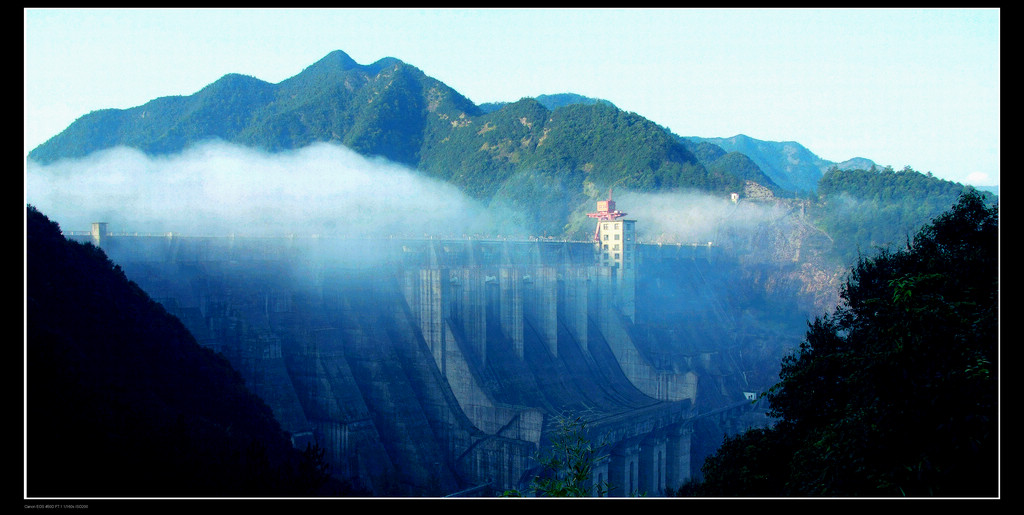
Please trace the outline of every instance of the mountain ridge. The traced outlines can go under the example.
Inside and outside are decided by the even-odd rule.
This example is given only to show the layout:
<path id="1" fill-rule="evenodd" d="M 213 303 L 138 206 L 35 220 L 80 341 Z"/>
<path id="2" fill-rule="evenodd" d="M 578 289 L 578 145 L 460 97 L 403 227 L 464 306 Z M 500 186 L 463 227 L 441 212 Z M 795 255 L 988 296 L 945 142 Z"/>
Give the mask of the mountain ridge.
<path id="1" fill-rule="evenodd" d="M 548 94 L 542 94 L 535 97 L 525 97 L 528 98 L 533 98 L 550 110 L 554 110 L 560 107 L 573 104 L 589 104 L 602 103 L 614 106 L 614 104 L 608 100 L 589 97 L 575 93 L 565 92 L 564 93 Z M 483 103 L 478 106 L 485 112 L 491 112 L 499 109 L 513 102 L 501 101 Z"/>
<path id="2" fill-rule="evenodd" d="M 690 136 L 683 138 L 692 141 L 714 144 L 728 151 L 735 151 L 746 155 L 777 183 L 781 187 L 789 191 L 799 193 L 815 191 L 819 180 L 831 167 L 869 169 L 876 164 L 872 160 L 860 157 L 855 157 L 842 162 L 834 162 L 819 157 L 797 141 L 775 141 L 759 140 L 741 133 L 730 137 L 704 137 Z"/>
<path id="3" fill-rule="evenodd" d="M 31 151 L 28 158 L 41 164 L 83 156 L 100 149 L 121 145 L 136 148 L 152 155 L 170 154 L 206 140 L 215 139 L 275 152 L 322 142 L 341 144 L 367 157 L 382 157 L 458 186 L 477 200 L 536 210 L 562 203 L 555 218 L 541 221 L 529 229 L 537 233 L 560 234 L 577 229 L 600 192 L 612 187 L 640 192 L 689 188 L 725 195 L 743 189 L 743 181 L 727 167 L 709 167 L 660 126 L 637 114 L 620 110 L 611 103 L 568 93 L 542 97 L 554 110 L 535 99 L 525 99 L 485 111 L 452 88 L 399 59 L 389 57 L 361 66 L 340 50 L 332 52 L 294 76 L 273 84 L 240 74 L 227 74 L 192 95 L 161 97 L 132 108 L 97 111 L 81 117 L 59 134 Z M 517 198 L 526 184 L 523 177 L 543 177 L 540 199 Z M 758 180 L 770 182 L 763 174 Z"/>
<path id="4" fill-rule="evenodd" d="M 185 134 L 189 123 L 210 129 L 201 134 L 202 138 L 240 139 L 240 143 L 275 149 L 285 148 L 306 142 L 303 137 L 273 141 L 252 134 L 253 128 L 241 136 L 242 125 L 259 116 L 282 117 L 282 104 L 287 104 L 287 100 L 269 98 L 275 89 L 279 91 L 278 96 L 294 96 L 299 89 L 314 87 L 328 76 L 343 74 L 345 87 L 354 91 L 356 78 L 365 83 L 389 68 L 407 67 L 422 75 L 421 80 L 430 78 L 419 69 L 394 57 L 385 57 L 366 65 L 359 64 L 342 50 L 334 50 L 293 76 L 274 84 L 244 74 L 228 73 L 192 95 L 160 97 L 140 106 L 125 109 L 95 111 L 81 117 L 64 131 L 32 150 L 28 157 L 44 165 L 62 157 L 81 157 L 103 145 L 118 143 L 136 147 L 149 153 L 163 153 L 177 150 L 196 139 Z M 77 125 L 84 125 L 80 131 L 95 136 L 101 131 L 95 125 L 111 127 L 110 118 L 131 118 L 130 114 L 138 114 L 139 120 L 152 116 L 151 110 L 164 113 L 168 104 L 202 104 L 202 100 L 212 97 L 216 93 L 228 97 L 229 105 L 245 100 L 250 112 L 248 117 L 216 110 L 209 114 L 198 113 L 192 118 L 173 120 L 186 128 L 171 126 L 148 130 L 140 124 L 123 120 L 116 126 L 143 130 L 139 138 L 122 138 L 117 141 L 94 140 L 94 144 L 70 141 L 60 136 Z M 747 155 L 765 174 L 761 181 L 770 180 L 776 184 L 762 184 L 770 188 L 798 191 L 814 188 L 809 179 L 789 181 L 786 176 L 793 171 L 777 168 L 760 152 L 750 152 L 750 148 L 795 144 L 799 153 L 813 157 L 814 163 L 819 161 L 822 175 L 831 163 L 818 158 L 797 142 L 770 142 L 758 140 L 740 134 L 731 138 L 683 137 L 716 144 L 728 151 L 738 151 Z M 577 104 L 602 104 L 614 106 L 610 101 L 569 93 L 540 94 L 535 99 L 550 110 Z M 476 116 L 493 112 L 515 102 L 493 102 L 476 105 L 463 97 L 460 106 L 466 115 Z M 229 123 L 226 127 L 214 128 L 210 118 L 224 116 Z M 399 162 L 414 164 L 414 152 L 399 154 Z M 291 134 L 295 131 L 277 127 L 274 132 Z M 330 139 L 345 140 L 335 130 Z M 285 126 L 295 125 L 292 120 L 279 120 Z M 241 90 L 246 96 L 232 95 L 231 90 Z M 198 111 L 194 106 L 188 106 L 189 111 Z M 351 136 L 350 143 L 359 139 Z M 329 92 L 339 93 L 336 87 Z"/>
<path id="5" fill-rule="evenodd" d="M 43 165 L 65 158 L 83 157 L 99 149 L 125 145 L 155 155 L 174 153 L 206 140 L 216 139 L 275 152 L 322 142 L 341 144 L 367 157 L 382 157 L 451 183 L 481 201 L 557 213 L 556 218 L 531 227 L 538 234 L 574 235 L 586 221 L 585 213 L 608 187 L 639 192 L 693 189 L 721 196 L 744 191 L 747 180 L 781 197 L 812 191 L 825 172 L 837 163 L 823 160 L 797 142 L 764 142 L 741 134 L 730 138 L 682 137 L 638 114 L 621 110 L 609 101 L 566 92 L 515 101 L 477 105 L 452 88 L 398 58 L 386 57 L 367 65 L 359 64 L 343 51 L 336 49 L 291 77 L 274 84 L 244 74 L 229 73 L 191 95 L 160 97 L 137 107 L 92 111 L 30 152 L 28 158 Z M 541 188 L 526 185 L 528 176 L 548 186 Z M 874 162 L 854 159 L 847 162 L 870 167 Z M 517 196 L 535 193 L 540 197 L 523 199 Z M 566 205 L 551 212 L 557 203 Z"/>

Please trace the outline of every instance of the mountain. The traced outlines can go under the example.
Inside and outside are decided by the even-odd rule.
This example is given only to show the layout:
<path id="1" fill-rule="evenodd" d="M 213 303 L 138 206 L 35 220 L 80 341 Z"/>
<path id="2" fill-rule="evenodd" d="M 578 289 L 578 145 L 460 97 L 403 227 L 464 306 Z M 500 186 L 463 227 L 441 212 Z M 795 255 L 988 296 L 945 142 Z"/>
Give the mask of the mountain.
<path id="1" fill-rule="evenodd" d="M 151 154 L 176 153 L 191 144 L 210 139 L 218 139 L 273 151 L 301 147 L 317 141 L 332 141 L 348 146 L 365 155 L 380 155 L 404 164 L 415 165 L 427 122 L 437 116 L 478 115 L 479 108 L 450 88 L 394 58 L 386 58 L 363 67 L 342 52 L 336 50 L 296 75 L 275 85 L 238 74 L 228 74 L 193 95 L 163 97 L 133 108 L 96 111 L 81 117 L 65 130 L 30 152 L 29 158 L 43 164 L 70 157 L 81 157 L 100 149 L 121 145 L 137 148 Z"/>
<path id="2" fill-rule="evenodd" d="M 481 109 L 456 91 L 396 58 L 385 58 L 369 65 L 359 65 L 343 52 L 336 50 L 293 77 L 274 85 L 245 75 L 229 74 L 192 95 L 163 97 L 133 108 L 95 111 L 79 118 L 65 130 L 30 152 L 29 158 L 41 164 L 83 156 L 101 149 L 124 144 L 156 155 L 177 152 L 194 143 L 215 139 L 273 151 L 299 148 L 315 142 L 336 142 L 364 155 L 385 157 L 456 185 L 480 201 L 510 208 L 524 217 L 533 233 L 584 236 L 580 229 L 588 209 L 611 188 L 640 192 L 691 188 L 722 195 L 743 190 L 744 180 L 754 177 L 770 189 L 777 186 L 743 159 L 732 158 L 716 164 L 699 160 L 679 138 L 642 116 L 620 110 L 609 102 L 571 94 L 549 95 Z"/>
<path id="3" fill-rule="evenodd" d="M 601 103 L 614 106 L 610 101 L 588 97 L 573 93 L 561 93 L 557 94 L 544 94 L 532 97 L 549 110 L 552 110 L 569 105 L 576 104 L 582 104 L 587 105 Z M 485 112 L 493 112 L 510 103 L 511 102 L 491 102 L 489 103 L 480 104 L 480 108 Z"/>
<path id="4" fill-rule="evenodd" d="M 513 213 L 535 218 L 537 234 L 578 234 L 586 213 L 609 188 L 641 192 L 690 188 L 722 194 L 742 190 L 742 181 L 735 175 L 709 170 L 674 137 L 656 124 L 634 113 L 626 112 L 606 104 L 572 104 L 551 111 L 534 99 L 527 98 L 505 106 L 499 110 L 466 120 L 442 139 L 424 147 L 419 168 L 429 174 L 455 184 L 474 197 L 511 209 Z"/>
<path id="5" fill-rule="evenodd" d="M 718 146 L 727 151 L 737 151 L 747 156 L 780 187 L 793 193 L 816 192 L 817 184 L 826 171 L 835 166 L 841 169 L 870 169 L 874 164 L 871 160 L 863 158 L 855 158 L 839 163 L 826 160 L 819 157 L 799 143 L 791 141 L 777 142 L 758 140 L 742 134 L 727 138 L 688 137 L 684 138 L 695 143 L 710 143 Z"/>
<path id="6" fill-rule="evenodd" d="M 27 494 L 35 497 L 103 497 L 306 496 L 326 492 L 322 488 L 330 485 L 314 448 L 305 454 L 297 452 L 265 403 L 247 389 L 241 376 L 222 355 L 200 346 L 181 322 L 150 298 L 95 246 L 65 240 L 58 225 L 29 205 L 26 220 L 26 298 Z"/>
<path id="7" fill-rule="evenodd" d="M 898 171 L 888 167 L 881 169 L 833 168 L 824 174 L 818 184 L 818 200 L 809 210 L 817 225 L 827 232 L 834 241 L 833 251 L 851 264 L 860 255 L 875 253 L 879 248 L 900 248 L 906 245 L 917 230 L 939 214 L 951 208 L 963 194 L 976 188 L 915 171 L 909 167 Z M 998 197 L 991 192 L 977 191 L 979 198 L 989 205 L 998 205 Z"/>
<path id="8" fill-rule="evenodd" d="M 745 181 L 751 181 L 765 187 L 776 196 L 781 196 L 787 193 L 752 160 L 746 155 L 736 151 L 728 152 L 718 145 L 705 141 L 693 141 L 692 139 L 680 138 L 684 145 L 710 170 L 733 175 Z"/>

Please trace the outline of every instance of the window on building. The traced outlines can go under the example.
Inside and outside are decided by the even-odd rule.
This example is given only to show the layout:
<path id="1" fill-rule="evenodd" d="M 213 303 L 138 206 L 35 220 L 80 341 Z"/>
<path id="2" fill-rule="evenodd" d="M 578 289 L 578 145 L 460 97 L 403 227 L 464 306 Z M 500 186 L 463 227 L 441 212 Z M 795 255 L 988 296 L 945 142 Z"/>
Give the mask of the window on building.
<path id="1" fill-rule="evenodd" d="M 615 259 L 619 259 L 620 258 L 620 254 L 619 253 L 615 253 L 614 256 Z"/>
<path id="2" fill-rule="evenodd" d="M 620 234 L 616 233 L 614 236 L 615 241 L 620 239 Z"/>

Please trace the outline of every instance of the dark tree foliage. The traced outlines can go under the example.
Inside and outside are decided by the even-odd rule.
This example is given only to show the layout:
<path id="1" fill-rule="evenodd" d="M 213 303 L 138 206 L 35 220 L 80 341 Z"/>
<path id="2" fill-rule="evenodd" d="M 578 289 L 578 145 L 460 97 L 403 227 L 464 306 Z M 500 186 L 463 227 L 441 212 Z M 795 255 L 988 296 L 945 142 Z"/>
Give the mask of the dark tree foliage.
<path id="1" fill-rule="evenodd" d="M 689 492 L 707 496 L 934 496 L 965 497 L 998 495 L 998 294 L 999 290 L 998 213 L 976 192 L 969 189 L 952 209 L 921 230 L 905 249 L 880 252 L 875 258 L 861 258 L 841 293 L 842 301 L 834 313 L 815 319 L 798 351 L 784 359 L 779 382 L 767 395 L 776 424 L 768 430 L 754 430 L 726 440 L 721 449 L 703 464 L 704 482 Z"/>
<path id="2" fill-rule="evenodd" d="M 153 301 L 95 246 L 64 240 L 57 225 L 29 205 L 27 212 L 27 288 L 26 303 L 27 493 L 33 497 L 161 497 L 308 496 L 326 493 L 346 493 L 330 480 L 321 450 L 313 446 L 303 453 L 293 448 L 267 405 L 247 390 L 241 377 L 223 356 L 200 346 L 179 320 Z"/>
<path id="3" fill-rule="evenodd" d="M 705 478 L 703 483 L 691 483 L 681 486 L 678 496 L 717 496 L 771 497 L 780 495 L 785 485 L 785 475 L 778 473 L 780 463 L 784 463 L 791 454 L 791 449 L 786 447 L 781 439 L 786 436 L 770 429 L 754 428 L 740 435 L 725 438 L 719 450 L 713 455 L 706 459 L 702 472 Z"/>

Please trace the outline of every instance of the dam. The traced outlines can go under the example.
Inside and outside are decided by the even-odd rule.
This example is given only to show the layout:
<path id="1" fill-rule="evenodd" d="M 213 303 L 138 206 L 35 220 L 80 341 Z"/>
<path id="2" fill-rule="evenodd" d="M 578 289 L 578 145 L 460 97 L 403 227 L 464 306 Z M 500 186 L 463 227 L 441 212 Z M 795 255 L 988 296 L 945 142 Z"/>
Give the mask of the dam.
<path id="1" fill-rule="evenodd" d="M 767 422 L 755 399 L 770 384 L 750 378 L 763 376 L 744 335 L 748 332 L 730 289 L 739 280 L 735 265 L 714 245 L 658 245 L 637 243 L 628 220 L 599 220 L 596 241 L 452 239 L 338 239 L 327 237 L 200 237 L 111 233 L 103 223 L 87 233 L 67 233 L 70 239 L 96 244 L 139 286 L 185 324 L 200 344 L 223 353 L 245 378 L 247 385 L 269 405 L 297 448 L 313 442 L 323 448 L 333 475 L 358 482 L 379 496 L 495 495 L 512 488 L 524 491 L 538 470 L 536 456 L 547 449 L 560 417 L 569 413 L 585 418 L 591 441 L 604 443 L 591 481 L 611 485 L 611 496 L 665 496 L 698 473 L 703 458 L 717 447 L 722 437 Z"/>

